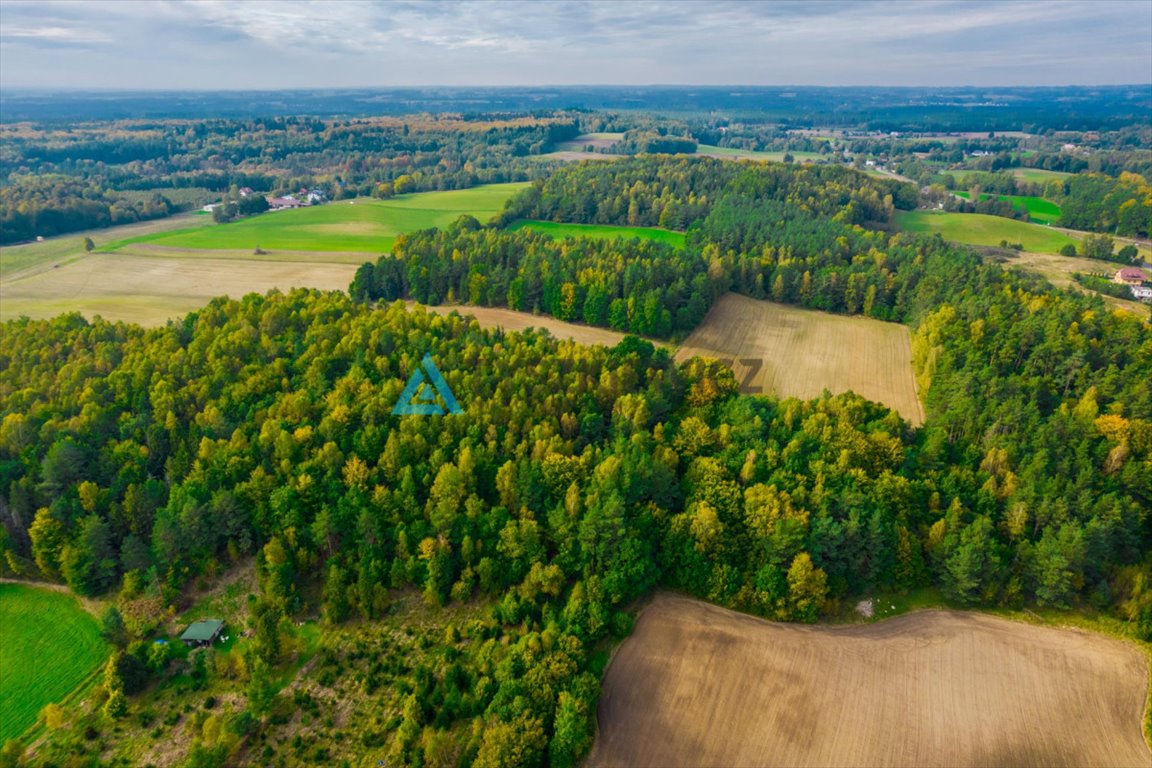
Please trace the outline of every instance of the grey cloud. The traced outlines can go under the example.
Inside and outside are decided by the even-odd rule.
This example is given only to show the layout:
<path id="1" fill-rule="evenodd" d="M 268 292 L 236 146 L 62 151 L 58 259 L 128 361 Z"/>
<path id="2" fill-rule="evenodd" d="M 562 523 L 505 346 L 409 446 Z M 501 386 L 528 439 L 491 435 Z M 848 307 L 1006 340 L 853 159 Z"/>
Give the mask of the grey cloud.
<path id="1" fill-rule="evenodd" d="M 1116 1 L 876 0 L 869 2 L 742 2 L 738 0 L 601 2 L 480 0 L 448 1 L 292 0 L 114 0 L 110 2 L 56 2 L 0 1 L 0 85 L 107 87 L 284 87 L 603 83 L 988 85 L 1127 82 L 1148 82 L 1152 74 L 1152 3 Z"/>

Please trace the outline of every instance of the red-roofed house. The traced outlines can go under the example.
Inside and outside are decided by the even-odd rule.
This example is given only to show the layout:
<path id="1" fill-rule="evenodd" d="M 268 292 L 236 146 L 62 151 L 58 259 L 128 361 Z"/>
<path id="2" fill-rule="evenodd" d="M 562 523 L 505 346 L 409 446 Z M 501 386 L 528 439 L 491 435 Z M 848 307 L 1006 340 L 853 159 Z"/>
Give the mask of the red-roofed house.
<path id="1" fill-rule="evenodd" d="M 1114 277 L 1114 282 L 1127 285 L 1140 285 L 1145 281 L 1146 277 L 1142 270 L 1134 267 L 1126 267 L 1117 271 Z"/>

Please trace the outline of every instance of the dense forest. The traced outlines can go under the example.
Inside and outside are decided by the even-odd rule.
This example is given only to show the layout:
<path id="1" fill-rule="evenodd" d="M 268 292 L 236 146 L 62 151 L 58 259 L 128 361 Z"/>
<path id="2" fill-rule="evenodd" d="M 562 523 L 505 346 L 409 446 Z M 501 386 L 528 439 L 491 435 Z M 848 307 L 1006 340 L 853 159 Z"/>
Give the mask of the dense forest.
<path id="1" fill-rule="evenodd" d="M 172 676 L 173 664 L 150 663 L 147 641 L 164 605 L 177 604 L 191 579 L 255 555 L 260 584 L 243 671 L 248 693 L 238 738 L 199 745 L 205 766 L 236 758 L 291 765 L 263 735 L 290 701 L 269 692 L 268 678 L 292 645 L 293 618 L 318 611 L 331 626 L 382 617 L 395 596 L 417 590 L 429 606 L 489 605 L 485 620 L 452 635 L 442 653 L 368 670 L 373 679 L 404 691 L 379 723 L 363 726 L 357 738 L 383 740 L 397 764 L 432 764 L 450 742 L 463 765 L 575 765 L 590 745 L 602 649 L 629 631 L 632 602 L 662 585 L 774 619 L 809 621 L 868 591 L 935 586 L 958 605 L 1093 606 L 1152 636 L 1152 341 L 1141 319 L 1107 310 L 1099 298 L 1051 289 L 1039 279 L 988 264 L 967 249 L 883 229 L 895 208 L 916 205 L 916 189 L 837 168 L 736 164 L 701 158 L 650 157 L 570 166 L 534 184 L 490 228 L 465 218 L 445 232 L 421 232 L 402 239 L 395 255 L 361 268 L 348 296 L 301 291 L 217 302 L 154 331 L 71 316 L 6 324 L 0 340 L 0 507 L 6 572 L 59 580 L 84 596 L 118 591 L 126 662 L 111 675 Z M 676 337 L 724 290 L 911 325 L 916 376 L 926 400 L 927 423 L 917 430 L 883 407 L 849 394 L 806 402 L 739 395 L 731 369 L 699 358 L 676 365 L 665 351 L 633 336 L 613 348 L 585 347 L 540 335 L 484 331 L 475 322 L 369 300 L 404 297 L 515 306 L 650 335 Z M 690 234 L 683 250 L 635 241 L 608 244 L 503 230 L 521 217 L 613 224 L 676 225 Z M 425 352 L 433 354 L 465 414 L 440 418 L 403 418 L 390 410 Z M 357 653 L 331 645 L 322 658 L 333 670 L 360 662 Z M 43 758 L 61 758 L 84 739 L 78 726 Z"/>
<path id="2" fill-rule="evenodd" d="M 109 124 L 56 125 L 0 124 L 0 244 L 151 218 L 213 202 L 235 187 L 249 187 L 260 193 L 280 193 L 320 187 L 330 199 L 366 195 L 386 197 L 407 192 L 464 188 L 482 183 L 527 180 L 547 171 L 547 164 L 527 159 L 578 133 L 577 119 L 563 113 L 540 118 L 524 114 L 478 117 L 411 115 L 404 118 L 323 119 L 307 117 L 279 117 L 182 121 L 126 121 Z M 150 202 L 138 202 L 142 192 Z"/>

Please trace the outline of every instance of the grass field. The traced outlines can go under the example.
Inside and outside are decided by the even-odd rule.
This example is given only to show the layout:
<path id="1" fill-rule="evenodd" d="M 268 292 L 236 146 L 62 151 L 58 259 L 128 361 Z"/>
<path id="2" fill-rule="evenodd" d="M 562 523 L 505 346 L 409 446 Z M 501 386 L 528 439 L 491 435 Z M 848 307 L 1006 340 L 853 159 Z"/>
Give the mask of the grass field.
<path id="1" fill-rule="evenodd" d="M 41 708 L 47 704 L 61 700 L 89 676 L 106 657 L 107 649 L 94 618 L 82 610 L 74 597 L 49 590 L 13 584 L 0 584 L 0 625 L 3 629 L 0 645 L 0 743 L 19 735 L 34 723 Z"/>
<path id="2" fill-rule="evenodd" d="M 696 154 L 705 156 L 737 160 L 744 159 L 783 162 L 785 154 L 791 154 L 796 162 L 802 162 L 816 160 L 828 157 L 815 152 L 799 151 L 786 152 L 780 151 L 755 151 L 701 144 L 697 148 Z"/>
<path id="3" fill-rule="evenodd" d="M 938 211 L 896 211 L 896 223 L 902 230 L 918 233 L 940 233 L 945 239 L 974 245 L 997 246 L 1003 241 L 1022 244 L 1026 251 L 1056 254 L 1066 244 L 1074 244 L 1078 241 L 1064 232 L 1046 226 L 1018 221 L 1002 217 L 982 214 L 951 213 Z"/>
<path id="4" fill-rule="evenodd" d="M 1031 221 L 1044 224 L 1054 224 L 1060 218 L 1061 210 L 1057 204 L 1044 198 L 1032 196 L 1004 195 L 995 195 L 996 199 L 1010 201 L 1014 208 L 1022 208 L 1028 212 Z M 963 191 L 954 193 L 960 197 L 969 200 L 969 193 Z M 987 193 L 981 193 L 980 200 L 986 200 L 994 196 Z"/>
<path id="5" fill-rule="evenodd" d="M 161 246 L 196 249 L 253 251 L 257 246 L 267 251 L 346 251 L 377 254 L 388 253 L 399 234 L 434 227 L 447 227 L 461 215 L 470 214 L 485 223 L 499 212 L 508 198 L 527 183 L 486 185 L 462 190 L 408 194 L 385 200 L 361 198 L 292 210 L 271 212 L 227 224 L 189 230 L 132 237 L 107 244 L 101 250 L 116 250 L 129 245 L 144 243 Z"/>
<path id="6" fill-rule="evenodd" d="M 1028 183 L 1038 183 L 1042 184 L 1054 179 L 1063 179 L 1075 174 L 1030 168 L 1013 168 L 1007 170 L 1019 180 Z M 950 175 L 958 180 L 970 174 L 983 175 L 991 175 L 986 171 L 980 171 L 972 169 L 941 170 L 940 173 Z"/>
<path id="7" fill-rule="evenodd" d="M 1148 682 L 1148 658 L 1132 645 L 1088 632 L 1029 625 L 980 614 L 927 610 L 871 624 L 815 627 L 772 623 L 666 593 L 650 602 L 607 669 L 598 710 L 599 733 L 587 766 L 729 765 L 734 766 L 939 766 L 1050 765 L 1148 766 L 1152 757 L 1140 731 Z"/>
<path id="8" fill-rule="evenodd" d="M 1014 168 L 1011 173 L 1022 181 L 1029 183 L 1044 183 L 1053 179 L 1061 179 L 1070 177 L 1075 174 L 1030 168 Z"/>
<path id="9" fill-rule="evenodd" d="M 912 370 L 909 332 L 907 326 L 859 317 L 846 317 L 786 306 L 730 293 L 722 296 L 699 327 L 683 343 L 675 356 L 680 362 L 696 355 L 729 360 L 743 391 L 806 399 L 818 397 L 826 389 L 835 394 L 850 390 L 896 410 L 913 425 L 923 424 L 924 414 L 917 396 Z M 741 360 L 758 359 L 762 366 L 755 372 Z"/>
<path id="10" fill-rule="evenodd" d="M 636 238 L 661 242 L 677 247 L 683 247 L 685 243 L 685 233 L 653 227 L 637 227 L 573 224 L 531 220 L 518 220 L 509 227 L 510 230 L 526 229 L 547 234 L 555 238 L 576 237 L 587 237 L 597 239 Z"/>

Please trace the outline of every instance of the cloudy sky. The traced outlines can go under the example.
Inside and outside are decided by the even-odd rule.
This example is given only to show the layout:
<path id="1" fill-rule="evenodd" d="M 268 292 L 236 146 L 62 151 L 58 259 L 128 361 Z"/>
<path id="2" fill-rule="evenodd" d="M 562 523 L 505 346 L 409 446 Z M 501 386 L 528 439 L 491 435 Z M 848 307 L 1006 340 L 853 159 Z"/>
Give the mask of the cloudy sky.
<path id="1" fill-rule="evenodd" d="M 697 84 L 898 85 L 1032 85 L 1140 83 L 1152 82 L 1152 0 L 872 0 L 863 2 L 831 0 L 697 0 L 537 1 L 281 0 L 0 0 L 0 87 L 146 88 L 201 89 L 352 87 L 427 85 Z"/>

